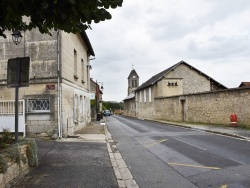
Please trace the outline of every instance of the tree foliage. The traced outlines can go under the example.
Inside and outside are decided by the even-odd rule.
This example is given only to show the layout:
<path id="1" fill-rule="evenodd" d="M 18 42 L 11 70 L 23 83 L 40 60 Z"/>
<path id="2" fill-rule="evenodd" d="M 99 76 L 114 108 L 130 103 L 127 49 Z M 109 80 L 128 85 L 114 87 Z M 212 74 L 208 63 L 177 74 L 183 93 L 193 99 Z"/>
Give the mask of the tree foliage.
<path id="1" fill-rule="evenodd" d="M 89 26 L 93 21 L 96 23 L 110 19 L 111 19 L 111 15 L 108 11 L 109 8 L 117 8 L 118 6 L 122 6 L 123 0 L 0 0 L 0 36 L 6 37 L 4 33 L 5 31 L 10 30 L 12 31 L 17 30 L 23 31 L 32 29 L 37 27 L 41 33 L 45 33 L 50 34 L 50 29 L 58 30 L 62 30 L 66 32 L 78 33 L 92 27 Z M 30 22 L 24 22 L 23 16 L 30 18 Z"/>
<path id="2" fill-rule="evenodd" d="M 111 109 L 112 110 L 119 109 L 123 110 L 124 109 L 124 105 L 123 102 L 117 102 L 107 101 L 103 101 L 103 110 L 107 109 L 110 110 Z"/>

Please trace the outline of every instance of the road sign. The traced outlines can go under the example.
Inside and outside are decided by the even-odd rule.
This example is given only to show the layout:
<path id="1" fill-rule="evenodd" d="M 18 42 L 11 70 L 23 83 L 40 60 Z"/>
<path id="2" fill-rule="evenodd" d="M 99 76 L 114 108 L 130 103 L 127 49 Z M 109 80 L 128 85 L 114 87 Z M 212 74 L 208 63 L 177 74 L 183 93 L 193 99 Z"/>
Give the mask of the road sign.
<path id="1" fill-rule="evenodd" d="M 89 93 L 89 98 L 91 99 L 95 99 L 95 93 Z"/>
<path id="2" fill-rule="evenodd" d="M 7 74 L 7 83 L 8 87 L 28 87 L 29 85 L 29 79 L 30 61 L 30 57 L 23 57 L 19 58 L 8 59 Z M 19 73 L 16 72 L 20 71 L 19 72 Z"/>

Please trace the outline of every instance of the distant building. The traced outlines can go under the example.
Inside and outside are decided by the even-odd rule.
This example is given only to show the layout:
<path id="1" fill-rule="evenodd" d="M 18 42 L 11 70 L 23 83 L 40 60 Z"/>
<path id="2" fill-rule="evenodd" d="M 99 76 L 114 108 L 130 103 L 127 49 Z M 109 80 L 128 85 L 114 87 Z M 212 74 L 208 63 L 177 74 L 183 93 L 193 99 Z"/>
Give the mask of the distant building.
<path id="1" fill-rule="evenodd" d="M 100 88 L 100 86 L 97 81 L 96 83 L 91 77 L 90 80 L 90 92 L 95 94 L 95 99 L 92 99 L 93 102 L 94 100 L 94 106 L 91 106 L 91 116 L 92 120 L 95 120 L 96 118 L 96 114 L 102 111 L 102 104 L 103 100 L 102 99 L 103 92 L 103 88 L 102 84 Z"/>

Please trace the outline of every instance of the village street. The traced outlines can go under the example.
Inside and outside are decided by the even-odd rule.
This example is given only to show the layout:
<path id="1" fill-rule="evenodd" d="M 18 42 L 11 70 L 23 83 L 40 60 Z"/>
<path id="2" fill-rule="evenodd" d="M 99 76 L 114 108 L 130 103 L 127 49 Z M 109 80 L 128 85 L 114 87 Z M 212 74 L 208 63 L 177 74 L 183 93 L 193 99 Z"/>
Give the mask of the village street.
<path id="1" fill-rule="evenodd" d="M 250 187 L 250 146 L 248 141 L 230 137 L 208 133 L 203 131 L 189 129 L 163 124 L 131 118 L 127 118 L 120 116 L 112 116 L 107 118 L 106 124 L 123 158 L 131 172 L 139 187 L 147 188 L 158 187 L 239 187 Z"/>

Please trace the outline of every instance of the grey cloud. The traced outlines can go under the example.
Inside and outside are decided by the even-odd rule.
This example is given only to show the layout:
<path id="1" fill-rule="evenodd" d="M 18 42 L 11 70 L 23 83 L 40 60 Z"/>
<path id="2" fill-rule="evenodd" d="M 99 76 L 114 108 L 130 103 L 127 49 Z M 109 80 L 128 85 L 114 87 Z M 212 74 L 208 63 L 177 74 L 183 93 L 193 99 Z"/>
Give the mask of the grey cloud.
<path id="1" fill-rule="evenodd" d="M 204 46 L 196 41 L 190 41 L 187 49 L 187 50 L 183 52 L 187 54 L 191 57 L 189 58 L 206 59 L 213 59 L 224 58 L 222 59 L 231 58 L 238 58 L 244 56 L 250 57 L 249 50 L 250 52 L 250 39 L 248 36 L 244 35 L 242 36 L 238 36 L 227 38 L 229 37 L 213 37 L 208 40 L 210 44 Z"/>

